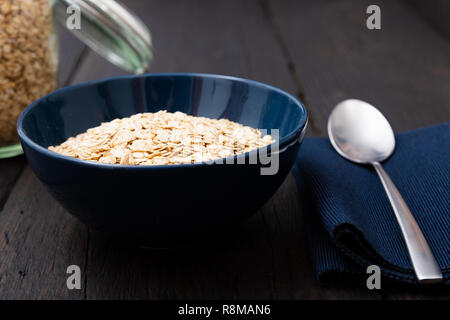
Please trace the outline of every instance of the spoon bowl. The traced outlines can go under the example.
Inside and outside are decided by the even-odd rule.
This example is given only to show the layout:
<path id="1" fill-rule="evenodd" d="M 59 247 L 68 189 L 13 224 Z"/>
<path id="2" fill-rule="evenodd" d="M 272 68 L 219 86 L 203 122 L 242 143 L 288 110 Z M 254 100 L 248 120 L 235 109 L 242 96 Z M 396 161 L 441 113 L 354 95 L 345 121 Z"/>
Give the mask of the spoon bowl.
<path id="1" fill-rule="evenodd" d="M 390 125 L 384 116 L 373 106 L 363 101 L 355 99 L 349 99 L 338 104 L 331 113 L 328 123 L 328 133 L 332 144 L 339 154 L 348 160 L 360 163 L 369 163 L 382 161 L 389 157 L 393 152 L 395 148 L 395 140 L 393 131 Z"/>

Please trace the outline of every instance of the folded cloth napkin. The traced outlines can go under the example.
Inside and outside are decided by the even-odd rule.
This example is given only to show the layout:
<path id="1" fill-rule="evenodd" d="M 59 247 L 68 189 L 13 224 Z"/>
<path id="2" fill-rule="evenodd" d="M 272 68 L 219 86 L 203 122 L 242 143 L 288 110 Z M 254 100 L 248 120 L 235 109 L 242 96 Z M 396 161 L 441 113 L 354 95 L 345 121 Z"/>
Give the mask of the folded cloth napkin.
<path id="1" fill-rule="evenodd" d="M 382 277 L 395 281 L 417 283 L 402 234 L 380 180 L 371 166 L 355 164 L 339 156 L 326 138 L 305 138 L 295 165 L 294 171 L 302 198 L 307 226 L 309 248 L 318 278 L 323 282 L 334 282 L 352 277 L 346 277 L 352 275 L 367 278 L 366 269 L 368 265 L 379 265 Z M 396 135 L 396 148 L 393 155 L 382 164 L 404 198 L 421 229 L 443 273 L 446 285 L 450 284 L 450 122 L 439 125 Z"/>

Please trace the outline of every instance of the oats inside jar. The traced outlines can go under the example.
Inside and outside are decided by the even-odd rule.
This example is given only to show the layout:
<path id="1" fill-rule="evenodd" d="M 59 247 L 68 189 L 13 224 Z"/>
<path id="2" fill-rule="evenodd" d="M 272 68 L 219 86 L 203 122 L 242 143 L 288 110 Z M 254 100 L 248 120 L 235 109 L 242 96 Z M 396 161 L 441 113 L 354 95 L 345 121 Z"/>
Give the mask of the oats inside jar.
<path id="1" fill-rule="evenodd" d="M 102 124 L 67 140 L 58 146 L 51 146 L 47 149 L 64 155 L 84 160 L 96 161 L 101 163 L 129 165 L 150 165 L 183 164 L 214 160 L 233 156 L 266 146 L 275 141 L 270 135 L 262 135 L 260 130 L 225 119 L 212 119 L 203 117 L 191 116 L 181 112 L 172 113 L 165 111 L 161 111 L 154 113 L 140 113 L 127 118 L 117 119 Z"/>
<path id="2" fill-rule="evenodd" d="M 9 145 L 18 141 L 16 126 L 17 119 L 25 107 L 38 98 L 56 89 L 57 73 L 57 55 L 55 43 L 55 35 L 53 31 L 52 11 L 48 0 L 0 0 L 0 147 Z"/>

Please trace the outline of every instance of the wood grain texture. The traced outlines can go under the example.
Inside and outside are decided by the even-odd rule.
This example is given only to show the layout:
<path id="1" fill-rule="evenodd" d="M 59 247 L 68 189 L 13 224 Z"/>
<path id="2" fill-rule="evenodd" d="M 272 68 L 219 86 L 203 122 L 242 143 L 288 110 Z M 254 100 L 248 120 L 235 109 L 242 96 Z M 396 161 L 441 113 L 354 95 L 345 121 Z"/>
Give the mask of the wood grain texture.
<path id="1" fill-rule="evenodd" d="M 17 179 L 25 164 L 25 160 L 24 156 L 21 156 L 8 159 L 1 159 L 0 162 L 0 215 L 4 206 Z"/>
<path id="2" fill-rule="evenodd" d="M 445 36 L 450 38 L 450 19 L 448 18 L 450 15 L 450 2 L 446 0 L 430 0 L 426 1 L 414 0 L 407 0 L 407 2 L 415 8 L 417 13 L 425 19 L 432 26 L 439 32 Z"/>
<path id="3" fill-rule="evenodd" d="M 277 86 L 294 94 L 296 90 L 291 80 L 283 55 L 272 34 L 270 27 L 266 22 L 258 1 L 214 1 L 198 0 L 186 2 L 181 0 L 163 1 L 143 1 L 129 0 L 121 1 L 138 14 L 141 19 L 149 26 L 156 51 L 156 57 L 150 69 L 151 72 L 196 72 L 213 73 L 237 76 L 242 76 Z M 78 71 L 74 80 L 76 82 L 124 74 L 120 69 L 113 67 L 94 52 L 90 52 L 88 57 Z"/>
<path id="4" fill-rule="evenodd" d="M 368 101 L 378 108 L 391 123 L 395 131 L 402 131 L 430 125 L 450 120 L 450 43 L 417 15 L 411 7 L 399 1 L 378 1 L 382 17 L 382 30 L 372 30 L 366 29 L 366 8 L 372 2 L 351 0 L 337 1 L 322 0 L 314 1 L 286 1 L 270 1 L 269 5 L 283 36 L 284 41 L 295 64 L 295 70 L 303 88 L 312 114 L 322 134 L 326 136 L 325 126 L 329 113 L 336 104 L 345 98 L 357 98 Z"/>
<path id="5" fill-rule="evenodd" d="M 84 267 L 86 248 L 86 228 L 56 203 L 38 181 L 28 165 L 18 180 L 0 216 L 0 298 L 5 299 L 84 299 L 84 290 L 68 290 L 66 286 L 66 270 L 68 266 L 74 264 Z"/>

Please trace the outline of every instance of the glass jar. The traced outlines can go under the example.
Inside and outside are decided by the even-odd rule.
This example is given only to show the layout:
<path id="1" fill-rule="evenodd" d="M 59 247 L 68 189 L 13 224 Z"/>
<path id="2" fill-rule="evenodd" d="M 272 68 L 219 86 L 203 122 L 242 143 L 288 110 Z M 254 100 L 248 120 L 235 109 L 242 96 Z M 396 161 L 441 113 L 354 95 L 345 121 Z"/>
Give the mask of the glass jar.
<path id="1" fill-rule="evenodd" d="M 64 26 L 72 14 L 79 14 L 79 28 L 71 28 L 75 35 L 98 53 L 116 65 L 129 72 L 141 73 L 147 70 L 153 57 L 153 50 L 150 32 L 138 18 L 124 7 L 114 0 L 1 0 L 0 5 L 0 158 L 12 157 L 22 153 L 16 130 L 16 122 L 21 112 L 33 101 L 49 93 L 57 88 L 58 51 L 57 30 L 55 26 L 56 19 Z"/>
<path id="2" fill-rule="evenodd" d="M 7 0 L 1 2 L 0 9 L 0 158 L 14 156 L 22 152 L 18 139 L 16 128 L 17 118 L 25 107 L 38 98 L 56 89 L 57 75 L 57 52 L 51 6 L 48 0 Z"/>

